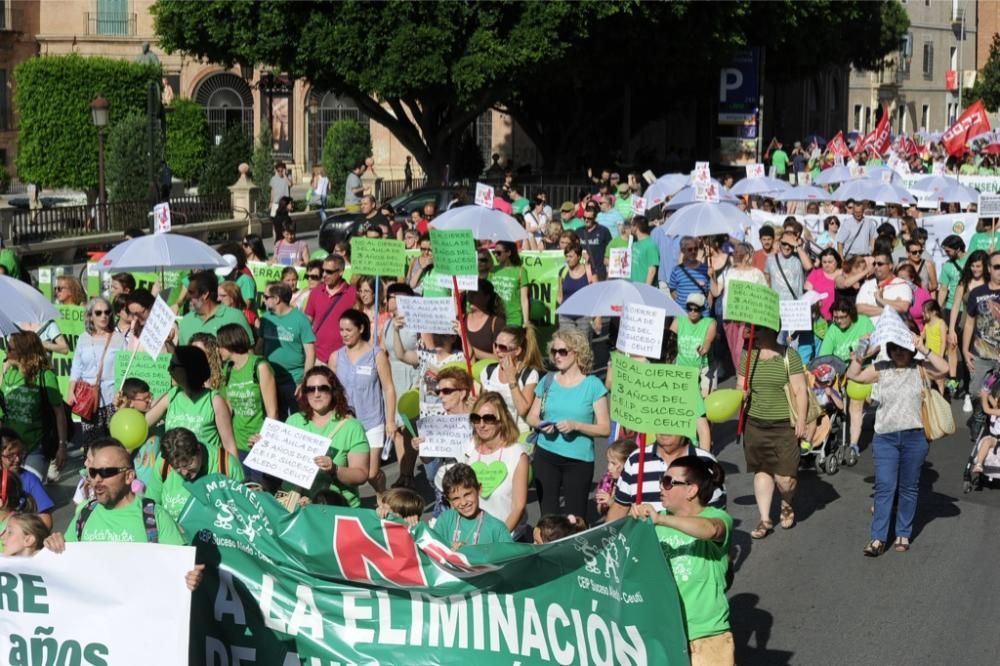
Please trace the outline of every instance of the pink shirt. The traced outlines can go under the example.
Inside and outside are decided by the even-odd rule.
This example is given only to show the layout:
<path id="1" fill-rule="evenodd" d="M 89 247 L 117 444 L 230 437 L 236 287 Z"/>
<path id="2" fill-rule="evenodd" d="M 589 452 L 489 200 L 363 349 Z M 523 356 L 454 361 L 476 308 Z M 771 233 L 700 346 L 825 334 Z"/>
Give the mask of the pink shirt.
<path id="1" fill-rule="evenodd" d="M 834 279 L 827 276 L 821 268 L 815 268 L 807 275 L 807 280 L 811 285 L 814 291 L 818 293 L 825 293 L 826 297 L 820 302 L 820 310 L 823 318 L 830 322 L 831 318 L 831 307 L 835 299 L 835 294 L 836 288 Z"/>
<path id="2" fill-rule="evenodd" d="M 347 283 L 341 283 L 341 290 L 332 296 L 328 292 L 325 284 L 321 284 L 311 290 L 304 313 L 310 317 L 316 338 L 315 348 L 316 352 L 316 360 L 325 364 L 329 361 L 330 355 L 344 345 L 340 332 L 340 320 L 342 313 L 354 306 L 357 298 L 356 289 Z"/>
<path id="3" fill-rule="evenodd" d="M 932 296 L 928 290 L 922 287 L 915 287 L 913 291 L 914 296 L 912 305 L 909 312 L 917 326 L 919 331 L 923 331 L 924 327 L 923 304 L 932 299 Z"/>

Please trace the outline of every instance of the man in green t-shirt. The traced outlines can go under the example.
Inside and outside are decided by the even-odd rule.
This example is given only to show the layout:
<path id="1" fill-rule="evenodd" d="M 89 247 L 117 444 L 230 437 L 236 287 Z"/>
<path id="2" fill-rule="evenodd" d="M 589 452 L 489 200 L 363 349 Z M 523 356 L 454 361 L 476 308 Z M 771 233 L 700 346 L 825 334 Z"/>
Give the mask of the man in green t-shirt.
<path id="1" fill-rule="evenodd" d="M 218 278 L 213 271 L 203 271 L 193 274 L 187 291 L 191 311 L 183 317 L 178 327 L 178 345 L 186 345 L 195 333 L 204 332 L 215 335 L 219 328 L 227 324 L 239 324 L 253 341 L 254 334 L 243 312 L 218 303 Z"/>
<path id="2" fill-rule="evenodd" d="M 176 523 L 165 510 L 150 499 L 134 493 L 131 486 L 136 477 L 130 453 L 115 439 L 107 438 L 91 442 L 86 462 L 88 482 L 95 499 L 80 504 L 66 534 L 54 533 L 45 539 L 45 547 L 57 553 L 64 553 L 66 542 L 118 542 L 157 543 L 169 545 L 185 545 L 185 541 Z M 194 591 L 202 581 L 204 565 L 197 565 L 184 576 L 189 590 Z"/>
<path id="3" fill-rule="evenodd" d="M 770 155 L 771 159 L 771 163 L 775 170 L 775 176 L 783 180 L 787 180 L 787 167 L 789 160 L 789 156 L 783 149 L 783 144 L 775 138 L 773 138 L 768 150 L 774 149 Z"/>
<path id="4" fill-rule="evenodd" d="M 154 500 L 176 521 L 190 496 L 186 484 L 209 474 L 221 474 L 241 483 L 245 478 L 245 471 L 238 458 L 219 447 L 207 447 L 198 440 L 194 433 L 185 428 L 175 428 L 166 432 L 162 439 L 159 458 L 154 465 L 154 472 L 151 476 L 151 481 L 146 490 L 146 496 Z"/>
<path id="5" fill-rule="evenodd" d="M 264 355 L 274 371 L 279 403 L 278 413 L 281 420 L 298 410 L 295 392 L 305 373 L 313 367 L 316 361 L 315 352 L 316 337 L 308 318 L 300 309 L 291 307 L 292 290 L 283 282 L 272 282 L 266 286 L 264 303 L 268 310 L 262 317 L 260 329 Z"/>
<path id="6" fill-rule="evenodd" d="M 726 576 L 729 566 L 729 547 L 733 524 L 732 517 L 723 510 L 708 506 L 713 490 L 712 479 L 715 471 L 699 456 L 684 456 L 673 461 L 661 479 L 661 502 L 666 511 L 658 512 L 649 504 L 633 505 L 630 513 L 634 518 L 652 518 L 665 557 L 672 570 L 682 607 L 692 662 L 722 666 L 732 665 L 735 661 L 734 643 L 729 620 L 729 605 L 726 595 Z"/>
<path id="7" fill-rule="evenodd" d="M 634 240 L 632 244 L 630 278 L 631 282 L 653 285 L 657 276 L 660 259 L 658 246 L 650 237 L 650 228 L 648 220 L 645 216 L 635 216 L 632 220 L 632 231 Z"/>
<path id="8" fill-rule="evenodd" d="M 943 310 L 942 316 L 946 324 L 950 323 L 951 311 L 954 306 L 955 295 L 968 257 L 964 240 L 955 233 L 946 237 L 941 243 L 942 248 L 947 258 L 942 266 L 938 282 L 938 288 L 936 296 L 937 301 Z M 947 390 L 953 396 L 960 391 L 960 383 L 957 376 L 957 362 L 949 362 L 949 377 L 946 383 Z M 948 331 L 948 340 L 955 339 L 955 344 L 946 341 L 949 358 L 957 358 L 957 335 L 952 331 Z M 963 305 L 959 304 L 960 312 Z"/>

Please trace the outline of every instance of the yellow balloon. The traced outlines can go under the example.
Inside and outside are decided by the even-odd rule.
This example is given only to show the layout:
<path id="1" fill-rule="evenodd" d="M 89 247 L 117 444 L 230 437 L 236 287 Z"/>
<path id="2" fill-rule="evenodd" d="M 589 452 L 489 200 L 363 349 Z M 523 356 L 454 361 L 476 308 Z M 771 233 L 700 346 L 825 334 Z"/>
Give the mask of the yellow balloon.
<path id="1" fill-rule="evenodd" d="M 402 414 L 413 420 L 417 419 L 420 413 L 419 404 L 419 393 L 417 389 L 412 389 L 403 393 L 398 400 L 397 408 L 400 414 Z"/>
<path id="2" fill-rule="evenodd" d="M 496 359 L 481 359 L 473 364 L 472 373 L 473 378 L 477 381 L 481 375 L 483 370 L 492 363 L 497 363 Z"/>
<path id="3" fill-rule="evenodd" d="M 704 401 L 707 419 L 711 422 L 717 423 L 726 421 L 735 416 L 739 410 L 743 396 L 742 392 L 736 389 L 717 389 L 708 395 Z"/>
<path id="4" fill-rule="evenodd" d="M 846 392 L 849 398 L 853 400 L 860 401 L 866 400 L 872 393 L 872 384 L 861 384 L 852 380 L 848 380 Z"/>
<path id="5" fill-rule="evenodd" d="M 147 440 L 148 429 L 144 414 L 135 409 L 125 408 L 119 410 L 113 415 L 109 424 L 109 429 L 111 436 L 119 441 L 130 452 L 140 447 Z"/>

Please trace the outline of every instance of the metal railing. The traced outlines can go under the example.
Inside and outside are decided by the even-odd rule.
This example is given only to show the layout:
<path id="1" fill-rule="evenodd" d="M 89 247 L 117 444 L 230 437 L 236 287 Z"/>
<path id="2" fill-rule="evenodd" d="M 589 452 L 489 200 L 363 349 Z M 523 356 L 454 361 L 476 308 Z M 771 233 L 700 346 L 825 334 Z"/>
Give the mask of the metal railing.
<path id="1" fill-rule="evenodd" d="M 400 195 L 407 191 L 405 179 L 396 179 L 390 180 L 384 179 L 380 179 L 376 186 L 378 193 L 377 200 L 384 201 Z M 412 179 L 410 190 L 414 190 L 424 186 L 426 183 L 426 177 Z"/>
<path id="2" fill-rule="evenodd" d="M 85 25 L 86 35 L 117 36 L 134 36 L 136 32 L 137 17 L 135 13 L 129 14 L 117 13 L 85 12 Z"/>

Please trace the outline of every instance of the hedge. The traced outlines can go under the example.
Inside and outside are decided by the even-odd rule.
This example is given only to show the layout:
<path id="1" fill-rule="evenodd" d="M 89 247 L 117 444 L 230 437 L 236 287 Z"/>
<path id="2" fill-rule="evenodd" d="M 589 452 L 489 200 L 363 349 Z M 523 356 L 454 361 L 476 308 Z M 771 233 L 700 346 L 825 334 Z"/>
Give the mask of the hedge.
<path id="1" fill-rule="evenodd" d="M 174 175 L 188 185 L 195 184 L 203 171 L 209 154 L 210 142 L 206 117 L 204 108 L 196 102 L 188 98 L 176 97 L 169 106 L 167 114 L 166 161 Z"/>

